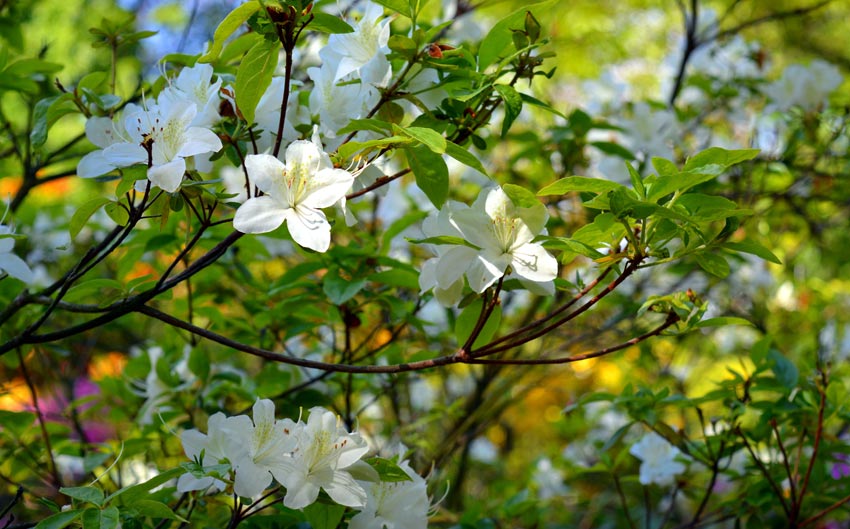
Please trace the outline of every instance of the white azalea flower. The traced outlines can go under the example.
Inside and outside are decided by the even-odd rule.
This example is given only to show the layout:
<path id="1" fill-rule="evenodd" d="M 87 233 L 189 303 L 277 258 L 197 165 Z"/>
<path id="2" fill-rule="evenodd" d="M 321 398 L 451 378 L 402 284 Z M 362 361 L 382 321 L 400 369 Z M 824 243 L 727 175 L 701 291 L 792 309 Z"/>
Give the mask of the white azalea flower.
<path id="1" fill-rule="evenodd" d="M 219 108 L 221 101 L 219 93 L 222 83 L 222 78 L 217 79 L 213 84 L 212 79 L 214 71 L 211 65 L 199 63 L 191 67 L 182 69 L 172 84 L 164 89 L 158 97 L 158 101 L 161 105 L 164 101 L 177 102 L 181 100 L 190 101 L 196 105 L 197 113 L 191 123 L 192 126 L 207 128 L 211 127 L 221 119 Z"/>
<path id="2" fill-rule="evenodd" d="M 362 17 L 354 27 L 354 33 L 334 34 L 329 37 L 327 46 L 320 51 L 320 56 L 324 62 L 333 66 L 335 71 L 332 82 L 337 83 L 351 73 L 358 72 L 363 82 L 380 86 L 387 85 L 390 73 L 390 66 L 385 56 L 389 53 L 388 40 L 390 35 L 389 18 L 383 18 L 383 7 L 372 2 L 366 2 L 366 7 Z"/>
<path id="3" fill-rule="evenodd" d="M 321 407 L 313 407 L 310 412 L 307 423 L 292 434 L 298 438 L 298 446 L 290 459 L 285 460 L 286 470 L 280 473 L 275 473 L 275 478 L 285 486 L 287 490 L 283 505 L 293 509 L 301 509 L 315 502 L 321 489 L 325 491 L 334 501 L 342 505 L 359 508 L 366 504 L 367 494 L 364 488 L 353 477 L 350 471 L 368 450 L 366 442 L 356 433 L 348 433 L 341 425 L 338 417 L 333 413 Z"/>
<path id="4" fill-rule="evenodd" d="M 241 459 L 246 447 L 234 442 L 234 433 L 252 428 L 251 421 L 246 416 L 226 417 L 220 412 L 210 416 L 208 422 L 208 434 L 204 434 L 195 429 L 184 431 L 181 435 L 181 439 L 186 455 L 192 460 L 200 459 L 203 452 L 200 464 L 204 466 L 212 466 L 226 460 L 232 463 L 233 459 Z M 177 489 L 180 493 L 197 490 L 203 490 L 209 487 L 218 490 L 224 490 L 226 484 L 221 480 L 208 476 L 198 478 L 188 473 L 182 475 L 178 480 Z"/>
<path id="5" fill-rule="evenodd" d="M 799 105 L 803 110 L 813 110 L 827 102 L 828 96 L 840 86 L 844 80 L 838 68 L 827 62 L 820 60 L 813 60 L 808 67 L 798 64 L 793 64 L 786 67 L 780 78 L 764 88 L 764 93 L 773 101 L 769 109 L 783 111 Z"/>
<path id="6" fill-rule="evenodd" d="M 276 421 L 274 416 L 275 410 L 273 402 L 267 399 L 257 400 L 253 407 L 253 423 L 249 422 L 238 430 L 231 432 L 231 441 L 244 449 L 233 454 L 230 458 L 235 470 L 234 492 L 241 497 L 256 497 L 272 483 L 272 475 L 281 483 L 289 466 L 286 462 L 290 459 L 290 452 L 296 449 L 297 437 L 294 435 L 301 426 L 288 419 Z"/>
<path id="7" fill-rule="evenodd" d="M 441 289 L 450 290 L 455 288 L 456 283 L 465 274 L 471 288 L 478 293 L 483 292 L 511 268 L 512 275 L 529 284 L 536 283 L 535 290 L 548 293 L 549 287 L 544 284 L 552 282 L 558 274 L 557 260 L 538 243 L 531 242 L 536 236 L 544 231 L 548 215 L 543 208 L 517 208 L 501 188 L 495 188 L 480 195 L 472 207 L 450 206 L 458 210 L 450 213 L 451 232 L 441 234 L 454 236 L 456 232 L 475 247 L 461 245 L 453 246 L 440 255 L 434 271 L 436 283 Z M 430 278 L 431 270 L 426 269 L 426 281 Z"/>
<path id="8" fill-rule="evenodd" d="M 12 252 L 15 243 L 15 239 L 11 237 L 2 237 L 0 240 L 0 273 L 5 273 L 28 284 L 33 282 L 34 276 L 32 271 L 26 262 Z M 11 227 L 0 224 L 0 236 L 9 235 L 13 235 L 13 231 Z"/>
<path id="9" fill-rule="evenodd" d="M 307 72 L 314 84 L 314 89 L 310 92 L 309 103 L 311 113 L 319 115 L 319 122 L 326 137 L 332 138 L 336 136 L 338 130 L 348 124 L 350 120 L 360 118 L 366 115 L 377 102 L 380 96 L 375 88 L 363 82 L 339 83 L 335 80 L 336 69 L 331 63 L 324 63 L 321 67 L 308 68 Z"/>
<path id="10" fill-rule="evenodd" d="M 433 245 L 432 249 L 438 256 L 427 260 L 422 265 L 419 278 L 419 283 L 422 293 L 432 289 L 437 300 L 444 306 L 452 306 L 458 303 L 462 297 L 464 281 L 461 274 L 448 283 L 441 283 L 438 279 L 437 271 L 441 258 L 449 249 L 449 245 Z M 451 201 L 446 203 L 436 216 L 429 216 L 423 221 L 422 230 L 427 237 L 434 237 L 443 235 L 463 237 L 462 233 L 457 229 L 451 221 L 452 213 L 468 206 Z"/>
<path id="11" fill-rule="evenodd" d="M 320 209 L 331 206 L 342 199 L 350 188 L 354 177 L 347 171 L 334 168 L 328 156 L 313 142 L 301 140 L 291 143 L 285 153 L 285 163 L 268 154 L 250 155 L 245 160 L 251 183 L 264 192 L 263 196 L 251 198 L 239 207 L 234 218 L 234 228 L 243 233 L 266 233 L 276 229 L 286 221 L 291 236 L 298 245 L 321 252 L 327 251 L 330 243 L 330 226 L 325 215 Z"/>
<path id="12" fill-rule="evenodd" d="M 91 152 L 82 157 L 77 166 L 77 175 L 84 178 L 96 177 L 108 173 L 117 167 L 104 156 L 104 149 L 118 143 L 131 142 L 132 140 L 124 128 L 123 120 L 106 117 L 92 117 L 87 120 L 85 127 L 85 133 L 88 140 L 100 149 Z M 125 109 L 125 114 L 138 111 L 138 106 L 129 103 Z"/>
<path id="13" fill-rule="evenodd" d="M 349 529 L 426 529 L 428 513 L 430 506 L 425 479 L 418 475 L 409 465 L 407 461 L 402 461 L 398 466 L 410 477 L 410 481 L 392 482 L 362 482 L 366 489 L 368 495 L 366 503 L 359 513 L 352 518 L 349 524 Z"/>
<path id="14" fill-rule="evenodd" d="M 222 148 L 221 140 L 210 129 L 191 126 L 197 113 L 197 105 L 186 99 L 173 99 L 166 97 L 158 104 L 125 115 L 125 128 L 132 141 L 116 143 L 104 149 L 103 157 L 115 167 L 125 167 L 141 163 L 152 163 L 146 175 L 152 184 L 168 192 L 174 192 L 179 188 L 186 170 L 186 158 L 202 154 L 216 152 Z M 150 154 L 144 145 L 149 145 Z"/>
<path id="15" fill-rule="evenodd" d="M 629 453 L 633 455 L 642 461 L 639 472 L 639 480 L 641 484 L 647 485 L 653 483 L 663 486 L 669 486 L 673 483 L 675 476 L 685 471 L 687 467 L 675 459 L 680 453 L 679 449 L 673 446 L 661 436 L 654 432 L 650 432 L 630 448 Z"/>

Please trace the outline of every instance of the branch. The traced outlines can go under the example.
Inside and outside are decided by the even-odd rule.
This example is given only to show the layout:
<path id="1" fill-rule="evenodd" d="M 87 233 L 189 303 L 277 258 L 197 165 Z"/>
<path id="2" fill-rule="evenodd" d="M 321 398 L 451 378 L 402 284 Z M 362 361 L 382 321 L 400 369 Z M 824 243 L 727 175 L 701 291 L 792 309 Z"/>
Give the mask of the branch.
<path id="1" fill-rule="evenodd" d="M 431 359 L 408 363 L 387 365 L 361 365 L 339 364 L 308 360 L 263 349 L 245 344 L 181 320 L 170 315 L 148 306 L 141 306 L 136 312 L 152 317 L 172 326 L 185 330 L 206 339 L 245 353 L 272 361 L 308 368 L 337 372 L 354 373 L 397 373 L 421 370 L 462 362 L 454 355 L 446 355 Z"/>
<path id="2" fill-rule="evenodd" d="M 467 363 L 476 364 L 517 365 L 546 365 L 571 363 L 598 357 L 606 355 L 626 348 L 632 346 L 649 338 L 659 335 L 665 330 L 679 321 L 680 319 L 675 313 L 671 312 L 663 324 L 644 334 L 617 345 L 591 352 L 566 357 L 552 358 L 521 359 L 517 358 L 507 359 L 497 359 L 475 358 L 469 359 Z"/>
<path id="3" fill-rule="evenodd" d="M 637 258 L 630 260 L 622 273 L 602 291 L 589 300 L 582 306 L 551 324 L 532 332 L 528 336 L 523 336 L 516 341 L 497 347 L 489 344 L 473 352 L 472 356 L 479 357 L 498 353 L 518 346 L 540 337 L 560 326 L 574 319 L 588 310 L 603 298 L 609 294 L 614 290 L 628 277 L 636 271 L 641 259 Z M 517 334 L 521 334 L 527 331 L 521 330 Z M 546 319 L 552 319 L 550 314 Z M 557 310 L 555 314 L 564 309 Z"/>

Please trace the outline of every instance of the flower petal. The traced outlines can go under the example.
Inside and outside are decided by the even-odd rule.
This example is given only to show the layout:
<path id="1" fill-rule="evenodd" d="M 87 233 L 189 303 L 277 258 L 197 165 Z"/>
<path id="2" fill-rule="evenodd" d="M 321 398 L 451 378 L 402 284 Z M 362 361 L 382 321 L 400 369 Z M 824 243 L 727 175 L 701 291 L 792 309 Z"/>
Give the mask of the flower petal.
<path id="1" fill-rule="evenodd" d="M 96 150 L 85 155 L 79 162 L 77 168 L 77 176 L 84 178 L 90 178 L 99 176 L 108 173 L 116 167 L 105 158 L 103 150 Z"/>
<path id="2" fill-rule="evenodd" d="M 0 270 L 4 271 L 10 276 L 20 280 L 26 283 L 31 283 L 34 278 L 33 273 L 27 264 L 20 258 L 16 255 L 9 253 L 8 254 L 0 255 Z"/>
<path id="3" fill-rule="evenodd" d="M 301 246 L 307 248 L 320 252 L 325 252 L 329 248 L 330 242 L 330 233 L 331 227 L 322 211 L 304 206 L 300 205 L 295 209 L 286 209 L 284 213 L 288 222 L 288 229 L 294 241 Z"/>
<path id="4" fill-rule="evenodd" d="M 176 154 L 176 156 L 185 157 L 212 152 L 218 152 L 223 147 L 220 138 L 209 129 L 198 127 L 190 127 L 186 132 L 184 136 L 184 142 Z"/>
<path id="5" fill-rule="evenodd" d="M 312 208 L 321 208 L 328 207 L 341 200 L 352 186 L 354 179 L 353 175 L 345 170 L 339 169 L 324 169 L 315 174 L 309 181 L 310 187 L 302 199 L 301 203 Z"/>
<path id="6" fill-rule="evenodd" d="M 234 492 L 241 497 L 245 497 L 252 498 L 257 496 L 271 484 L 272 480 L 272 476 L 268 469 L 255 464 L 252 460 L 246 458 L 242 460 L 237 464 L 236 475 L 234 482 Z"/>
<path id="7" fill-rule="evenodd" d="M 557 259 L 546 251 L 541 245 L 537 244 L 529 243 L 518 248 L 512 252 L 512 260 L 511 264 L 516 275 L 529 280 L 537 282 L 545 282 L 554 280 L 558 273 L 558 264 Z"/>
<path id="8" fill-rule="evenodd" d="M 353 478 L 348 472 L 340 471 L 335 471 L 331 483 L 325 484 L 323 488 L 334 501 L 342 505 L 353 507 L 362 507 L 366 504 L 367 496 L 365 489 L 353 479 Z"/>
<path id="9" fill-rule="evenodd" d="M 288 201 L 288 194 L 283 191 L 286 167 L 282 162 L 273 156 L 266 154 L 260 154 L 258 155 L 248 155 L 245 161 L 245 165 L 252 184 L 264 192 L 274 197 L 279 200 Z"/>
<path id="10" fill-rule="evenodd" d="M 145 163 L 149 160 L 147 152 L 140 144 L 130 143 L 117 143 L 108 147 L 103 151 L 106 161 L 117 167 L 126 167 L 140 163 Z"/>
<path id="11" fill-rule="evenodd" d="M 147 177 L 155 185 L 165 191 L 171 193 L 175 192 L 181 185 L 186 168 L 186 164 L 184 158 L 177 158 L 167 163 L 155 166 L 148 169 Z"/>
<path id="12" fill-rule="evenodd" d="M 309 481 L 305 475 L 301 474 L 291 474 L 284 485 L 287 490 L 286 495 L 283 502 L 285 506 L 294 509 L 302 509 L 316 501 L 319 491 L 319 487 L 315 484 Z"/>
<path id="13" fill-rule="evenodd" d="M 250 198 L 237 209 L 233 222 L 235 229 L 243 233 L 266 233 L 274 230 L 281 226 L 286 218 L 286 213 L 293 210 L 289 208 L 284 208 L 276 201 L 269 196 Z"/>

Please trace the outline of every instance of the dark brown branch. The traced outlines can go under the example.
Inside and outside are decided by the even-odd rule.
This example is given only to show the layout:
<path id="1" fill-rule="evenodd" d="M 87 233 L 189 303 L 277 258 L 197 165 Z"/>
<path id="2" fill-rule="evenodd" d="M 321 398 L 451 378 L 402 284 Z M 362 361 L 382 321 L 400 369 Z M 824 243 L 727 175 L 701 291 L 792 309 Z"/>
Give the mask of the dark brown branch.
<path id="1" fill-rule="evenodd" d="M 607 355 L 614 352 L 630 347 L 647 339 L 659 335 L 665 330 L 679 321 L 679 317 L 674 313 L 671 312 L 663 324 L 644 334 L 617 345 L 595 351 L 567 357 L 551 358 L 522 359 L 518 358 L 504 359 L 473 358 L 467 363 L 476 364 L 517 365 L 547 365 L 571 363 Z"/>

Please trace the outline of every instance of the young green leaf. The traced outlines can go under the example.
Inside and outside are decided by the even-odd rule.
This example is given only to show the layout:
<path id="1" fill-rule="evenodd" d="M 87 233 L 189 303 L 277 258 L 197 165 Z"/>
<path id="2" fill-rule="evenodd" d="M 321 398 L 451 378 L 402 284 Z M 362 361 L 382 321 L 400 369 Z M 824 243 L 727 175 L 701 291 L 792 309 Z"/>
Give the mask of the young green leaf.
<path id="1" fill-rule="evenodd" d="M 255 13 L 261 8 L 260 2 L 255 0 L 251 0 L 239 6 L 228 14 L 215 30 L 213 37 L 213 42 L 208 52 L 197 60 L 202 63 L 209 63 L 215 61 L 220 54 L 226 40 L 244 23 Z"/>
<path id="2" fill-rule="evenodd" d="M 442 207 L 448 197 L 449 185 L 449 176 L 447 166 L 441 155 L 435 153 L 423 145 L 405 148 L 409 164 L 418 186 L 438 209 Z"/>
<path id="3" fill-rule="evenodd" d="M 277 65 L 280 42 L 263 40 L 254 45 L 246 54 L 236 73 L 235 92 L 236 103 L 248 123 L 253 123 L 257 104 L 264 93 L 271 83 L 274 71 Z"/>
<path id="4" fill-rule="evenodd" d="M 511 86 L 503 84 L 497 84 L 493 86 L 505 104 L 505 115 L 502 126 L 501 132 L 501 136 L 505 137 L 508 131 L 515 120 L 521 113 L 523 103 L 521 97 L 517 91 Z"/>

